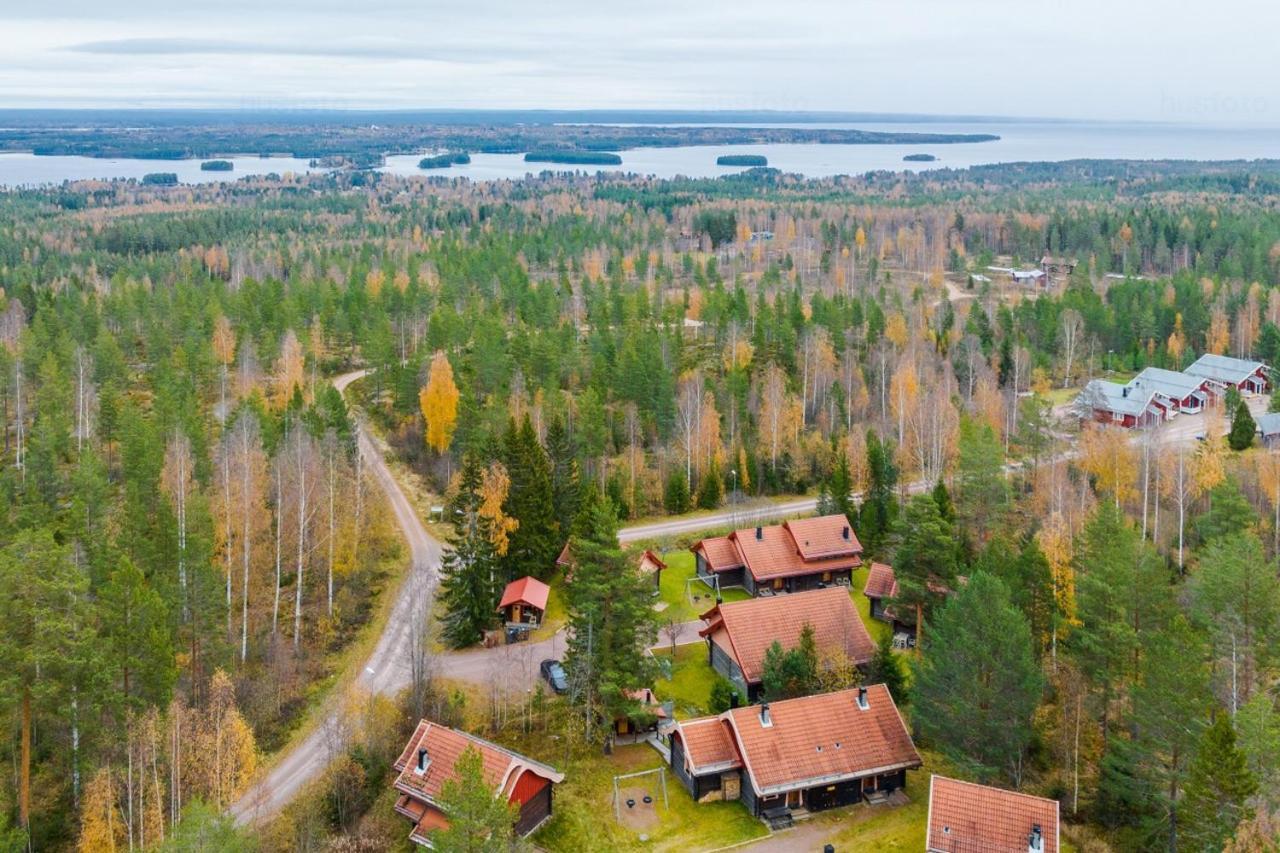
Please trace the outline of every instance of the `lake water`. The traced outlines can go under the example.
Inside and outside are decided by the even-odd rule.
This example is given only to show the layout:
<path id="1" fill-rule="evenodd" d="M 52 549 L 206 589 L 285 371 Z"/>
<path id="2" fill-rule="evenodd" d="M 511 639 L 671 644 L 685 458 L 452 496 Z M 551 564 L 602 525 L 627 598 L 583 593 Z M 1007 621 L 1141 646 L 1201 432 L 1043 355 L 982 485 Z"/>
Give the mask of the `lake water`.
<path id="1" fill-rule="evenodd" d="M 741 167 L 720 167 L 714 162 L 722 154 L 749 153 L 766 155 L 770 166 L 811 177 L 864 173 L 875 170 L 922 170 L 1024 161 L 1058 161 L 1085 158 L 1223 160 L 1280 159 L 1280 130 L 1264 128 L 1220 128 L 1187 125 L 1074 122 L 1010 122 L 952 123 L 933 121 L 926 123 L 874 123 L 810 125 L 773 125 L 791 127 L 856 127 L 874 131 L 992 133 L 1002 136 L 995 142 L 942 145 L 843 145 L 783 144 L 646 148 L 621 151 L 621 166 L 577 166 L 525 163 L 522 154 L 471 154 L 471 164 L 426 171 L 416 168 L 422 154 L 389 156 L 382 171 L 399 175 L 465 177 L 474 180 L 515 179 L 546 170 L 560 171 L 625 172 L 665 177 L 712 177 L 742 171 Z M 0 154 L 0 186 L 28 186 L 91 178 L 139 178 L 150 172 L 176 172 L 183 183 L 206 183 L 262 174 L 313 171 L 304 160 L 292 158 L 233 157 L 234 172 L 201 172 L 198 160 L 174 161 L 107 159 L 62 156 L 40 157 L 29 154 Z M 925 152 L 939 157 L 936 162 L 903 162 L 904 155 Z"/>

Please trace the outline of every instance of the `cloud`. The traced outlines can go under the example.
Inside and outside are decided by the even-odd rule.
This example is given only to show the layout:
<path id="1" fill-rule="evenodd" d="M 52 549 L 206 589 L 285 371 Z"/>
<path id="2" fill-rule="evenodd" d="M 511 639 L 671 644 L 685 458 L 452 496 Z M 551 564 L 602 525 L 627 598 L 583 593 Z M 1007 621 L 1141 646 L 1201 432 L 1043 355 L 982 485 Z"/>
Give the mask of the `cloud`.
<path id="1" fill-rule="evenodd" d="M 174 37 L 155 37 L 151 38 L 125 38 L 84 42 L 60 48 L 66 52 L 100 55 L 144 57 L 151 56 L 225 56 L 302 57 L 368 59 L 399 59 L 429 61 L 468 62 L 488 61 L 491 57 L 479 55 L 474 48 L 462 47 L 453 48 L 394 40 L 368 40 L 329 42 L 291 43 Z M 503 50 L 504 58 L 514 58 L 511 50 Z"/>

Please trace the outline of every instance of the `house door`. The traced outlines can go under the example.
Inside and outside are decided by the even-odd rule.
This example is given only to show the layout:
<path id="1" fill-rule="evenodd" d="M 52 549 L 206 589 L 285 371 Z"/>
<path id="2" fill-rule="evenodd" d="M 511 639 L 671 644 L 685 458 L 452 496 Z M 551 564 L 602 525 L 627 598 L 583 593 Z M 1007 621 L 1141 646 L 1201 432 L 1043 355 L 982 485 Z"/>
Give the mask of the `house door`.
<path id="1" fill-rule="evenodd" d="M 799 790 L 786 792 L 786 804 L 787 808 L 792 809 L 801 807 L 803 804 L 803 792 Z"/>
<path id="2" fill-rule="evenodd" d="M 512 605 L 511 621 L 516 623 L 520 622 L 522 617 L 521 608 L 519 604 Z"/>
<path id="3" fill-rule="evenodd" d="M 773 581 L 773 588 L 775 591 L 779 591 L 783 589 L 783 579 L 779 578 Z"/>

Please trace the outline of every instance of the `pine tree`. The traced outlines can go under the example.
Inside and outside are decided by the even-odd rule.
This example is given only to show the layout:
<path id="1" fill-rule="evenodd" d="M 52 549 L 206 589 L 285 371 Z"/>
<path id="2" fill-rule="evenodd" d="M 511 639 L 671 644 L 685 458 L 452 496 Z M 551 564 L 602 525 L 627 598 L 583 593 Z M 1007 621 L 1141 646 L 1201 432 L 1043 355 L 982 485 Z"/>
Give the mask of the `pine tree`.
<path id="1" fill-rule="evenodd" d="M 1258 783 L 1248 768 L 1244 753 L 1237 747 L 1236 736 L 1228 715 L 1220 713 L 1212 725 L 1205 730 L 1188 775 L 1185 796 L 1182 808 L 1185 824 L 1182 840 L 1189 849 L 1213 853 L 1220 850 L 1239 824 L 1252 818 L 1253 811 L 1247 802 L 1258 789 Z"/>
<path id="2" fill-rule="evenodd" d="M 68 547 L 56 543 L 52 534 L 46 529 L 23 530 L 0 553 L 0 659 L 0 710 L 17 711 L 20 719 L 18 757 L 16 762 L 18 822 L 19 829 L 30 829 L 32 744 L 33 722 L 37 713 L 58 712 L 65 708 L 76 674 L 82 670 L 87 652 L 87 585 L 85 575 L 74 564 Z"/>
<path id="3" fill-rule="evenodd" d="M 105 661 L 119 690 L 125 709 L 137 710 L 149 705 L 166 705 L 176 676 L 166 608 L 159 596 L 146 582 L 139 570 L 128 558 L 123 558 L 102 589 L 99 604 L 102 643 L 105 647 Z"/>
<path id="4" fill-rule="evenodd" d="M 430 831 L 431 849 L 445 853 L 511 853 L 525 849 L 525 844 L 513 833 L 518 810 L 503 797 L 495 796 L 494 787 L 486 777 L 483 758 L 475 747 L 469 745 L 455 761 L 452 776 L 446 780 L 439 796 L 439 806 L 448 818 L 448 827 Z"/>
<path id="5" fill-rule="evenodd" d="M 895 529 L 895 537 L 899 542 L 894 559 L 895 575 L 900 593 L 893 599 L 893 606 L 915 614 L 918 646 L 923 640 L 924 625 L 945 596 L 946 590 L 955 588 L 958 563 L 954 529 L 942 516 L 931 494 L 921 494 L 910 500 Z"/>
<path id="6" fill-rule="evenodd" d="M 939 610 L 931 629 L 928 652 L 916 667 L 912 688 L 913 717 L 926 740 L 954 761 L 984 780 L 1001 776 L 1015 781 L 1032 734 L 1032 717 L 1044 689 L 1044 680 L 1034 656 L 1030 630 L 1023 615 L 1012 605 L 1007 588 L 999 579 L 979 571 Z"/>

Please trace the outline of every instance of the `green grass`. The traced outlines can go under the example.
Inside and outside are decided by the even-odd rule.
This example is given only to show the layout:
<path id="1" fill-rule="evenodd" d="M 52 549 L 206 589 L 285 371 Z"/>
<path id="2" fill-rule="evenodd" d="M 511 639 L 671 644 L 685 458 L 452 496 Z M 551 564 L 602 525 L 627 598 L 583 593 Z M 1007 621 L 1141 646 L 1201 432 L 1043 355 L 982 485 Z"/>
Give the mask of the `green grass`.
<path id="1" fill-rule="evenodd" d="M 613 775 L 664 766 L 661 756 L 648 745 L 619 746 L 611 756 L 595 754 L 575 758 L 566 769 L 566 781 L 556 787 L 553 819 L 532 837 L 540 848 L 552 851 L 654 850 L 661 851 L 707 850 L 764 837 L 768 832 L 739 802 L 697 804 L 671 773 L 667 773 L 668 808 L 662 806 L 660 787 L 656 775 L 620 784 L 646 788 L 656 800 L 657 822 L 639 832 L 617 822 L 612 801 Z"/>
<path id="2" fill-rule="evenodd" d="M 541 625 L 533 631 L 531 639 L 536 642 L 552 637 L 565 623 L 567 618 L 565 606 L 563 578 L 557 576 L 550 585 L 547 607 L 545 611 Z"/>
<path id="3" fill-rule="evenodd" d="M 855 570 L 852 574 L 852 583 L 850 589 L 850 594 L 858 613 L 872 640 L 878 643 L 882 637 L 891 633 L 892 629 L 890 625 L 872 617 L 870 613 L 870 601 L 863 593 L 869 571 L 869 565 Z"/>
<path id="4" fill-rule="evenodd" d="M 684 719 L 709 713 L 711 687 L 720 676 L 709 665 L 706 643 L 699 642 L 677 646 L 672 667 L 672 678 L 668 680 L 658 679 L 654 685 L 654 692 L 661 700 L 674 700 L 677 718 Z M 672 660 L 670 648 L 654 650 L 654 655 L 661 660 Z"/>
<path id="5" fill-rule="evenodd" d="M 665 553 L 661 555 L 667 567 L 660 576 L 660 600 L 668 605 L 662 612 L 662 619 L 674 618 L 678 621 L 693 621 L 715 605 L 714 591 L 701 581 L 688 586 L 690 593 L 699 596 L 697 603 L 691 603 L 686 596 L 687 581 L 695 576 L 695 565 L 694 556 L 690 551 L 680 550 Z M 737 587 L 722 589 L 722 598 L 726 601 L 744 600 L 750 597 L 745 590 Z"/>

